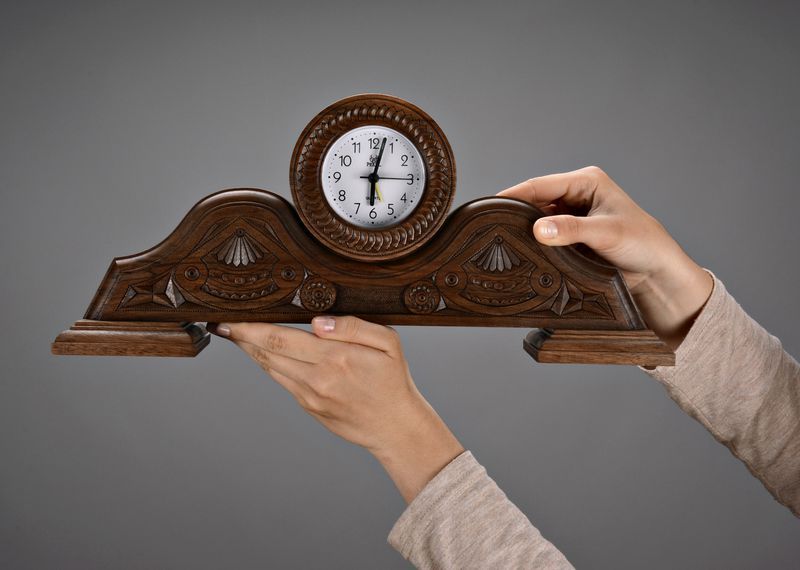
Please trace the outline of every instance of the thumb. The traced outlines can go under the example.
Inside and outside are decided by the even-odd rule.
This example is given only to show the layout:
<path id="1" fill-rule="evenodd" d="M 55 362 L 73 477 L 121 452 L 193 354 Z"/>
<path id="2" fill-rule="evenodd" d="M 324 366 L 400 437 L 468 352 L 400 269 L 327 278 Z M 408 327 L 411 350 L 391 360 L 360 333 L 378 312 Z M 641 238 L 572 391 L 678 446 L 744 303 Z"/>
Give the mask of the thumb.
<path id="1" fill-rule="evenodd" d="M 582 243 L 597 251 L 602 251 L 611 248 L 620 238 L 618 223 L 612 217 L 601 215 L 582 217 L 567 215 L 556 215 L 541 218 L 536 221 L 533 227 L 534 236 L 538 242 L 544 245 L 559 246 Z"/>
<path id="2" fill-rule="evenodd" d="M 373 323 L 351 316 L 319 316 L 312 320 L 312 330 L 318 337 L 357 344 L 377 349 L 390 354 L 398 354 L 402 352 L 399 336 L 394 329 Z"/>

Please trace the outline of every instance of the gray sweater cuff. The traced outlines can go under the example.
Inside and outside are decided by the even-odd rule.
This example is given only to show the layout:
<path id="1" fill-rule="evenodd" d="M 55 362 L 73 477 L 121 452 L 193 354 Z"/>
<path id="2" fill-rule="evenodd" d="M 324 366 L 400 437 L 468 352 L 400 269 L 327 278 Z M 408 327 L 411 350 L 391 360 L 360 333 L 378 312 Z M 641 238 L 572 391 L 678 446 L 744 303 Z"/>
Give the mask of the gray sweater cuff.
<path id="1" fill-rule="evenodd" d="M 730 449 L 765 486 L 776 499 L 800 517 L 800 388 L 800 365 L 783 349 L 779 340 L 767 332 L 750 317 L 727 291 L 722 282 L 714 276 L 714 290 L 676 353 L 676 366 L 644 370 L 665 387 L 672 398 L 683 410 L 707 428 L 715 439 Z"/>
<path id="2" fill-rule="evenodd" d="M 421 543 L 421 537 L 433 531 L 436 521 L 435 513 L 454 513 L 461 496 L 477 479 L 486 474 L 485 470 L 477 461 L 468 449 L 455 458 L 436 475 L 411 502 L 393 527 L 388 537 L 389 544 L 408 560 L 412 556 L 415 544 Z"/>
<path id="3" fill-rule="evenodd" d="M 442 569 L 495 568 L 573 568 L 563 554 L 544 538 L 521 511 L 509 500 L 468 450 L 457 457 L 432 479 L 412 502 L 394 526 L 388 538 L 389 543 L 416 567 Z"/>

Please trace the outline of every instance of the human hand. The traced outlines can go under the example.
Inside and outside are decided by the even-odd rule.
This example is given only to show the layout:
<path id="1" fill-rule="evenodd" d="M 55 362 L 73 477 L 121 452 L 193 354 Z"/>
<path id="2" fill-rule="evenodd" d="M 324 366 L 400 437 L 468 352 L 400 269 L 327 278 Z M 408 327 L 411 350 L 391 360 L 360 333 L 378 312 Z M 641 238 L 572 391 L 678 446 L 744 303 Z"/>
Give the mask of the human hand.
<path id="1" fill-rule="evenodd" d="M 547 215 L 534 223 L 533 232 L 536 240 L 545 245 L 560 246 L 582 242 L 621 270 L 634 299 L 651 329 L 666 343 L 674 349 L 679 346 L 713 289 L 712 277 L 690 258 L 657 220 L 643 210 L 606 174 L 598 167 L 588 167 L 576 171 L 533 178 L 500 192 L 499 196 L 521 199 L 541 209 Z"/>
<path id="2" fill-rule="evenodd" d="M 398 334 L 393 329 L 351 317 L 316 317 L 312 322 L 313 334 L 299 329 L 263 323 L 211 324 L 208 330 L 233 341 L 281 385 L 292 394 L 304 410 L 335 434 L 370 451 L 385 468 L 407 502 L 411 501 L 433 476 L 464 450 L 442 420 L 416 388 L 404 357 Z"/>

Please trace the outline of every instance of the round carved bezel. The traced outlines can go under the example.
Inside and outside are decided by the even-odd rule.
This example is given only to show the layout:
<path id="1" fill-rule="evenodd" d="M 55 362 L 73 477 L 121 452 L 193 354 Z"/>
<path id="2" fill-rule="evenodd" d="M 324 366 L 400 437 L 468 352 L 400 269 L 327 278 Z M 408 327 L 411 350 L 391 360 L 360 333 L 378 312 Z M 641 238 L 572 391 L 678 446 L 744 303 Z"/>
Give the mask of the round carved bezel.
<path id="1" fill-rule="evenodd" d="M 310 232 L 324 245 L 339 255 L 362 261 L 379 261 L 399 258 L 412 253 L 433 237 L 444 221 L 455 194 L 456 171 L 452 150 L 443 132 L 430 116 L 413 104 L 392 96 L 377 94 L 364 94 L 350 97 L 334 103 L 317 115 L 306 127 L 296 143 L 291 160 L 290 183 L 293 199 L 301 219 Z M 347 131 L 366 125 L 379 125 L 394 129 L 405 135 L 416 147 L 423 159 L 426 171 L 426 183 L 420 202 L 412 214 L 397 224 L 375 229 L 358 227 L 337 216 L 323 195 L 321 179 L 322 161 L 329 146 Z"/>

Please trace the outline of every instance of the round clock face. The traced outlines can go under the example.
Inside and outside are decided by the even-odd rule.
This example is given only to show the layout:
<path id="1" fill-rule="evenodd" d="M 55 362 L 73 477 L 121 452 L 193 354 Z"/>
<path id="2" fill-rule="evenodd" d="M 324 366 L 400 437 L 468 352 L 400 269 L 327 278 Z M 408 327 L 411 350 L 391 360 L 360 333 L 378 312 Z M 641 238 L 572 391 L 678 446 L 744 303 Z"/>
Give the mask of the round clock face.
<path id="1" fill-rule="evenodd" d="M 392 128 L 376 125 L 366 125 L 348 131 L 334 141 L 323 157 L 321 181 L 324 196 L 333 211 L 346 222 L 362 228 L 384 228 L 401 222 L 409 216 L 420 203 L 425 186 L 426 177 L 425 164 L 418 150 L 407 137 Z"/>

